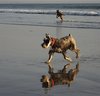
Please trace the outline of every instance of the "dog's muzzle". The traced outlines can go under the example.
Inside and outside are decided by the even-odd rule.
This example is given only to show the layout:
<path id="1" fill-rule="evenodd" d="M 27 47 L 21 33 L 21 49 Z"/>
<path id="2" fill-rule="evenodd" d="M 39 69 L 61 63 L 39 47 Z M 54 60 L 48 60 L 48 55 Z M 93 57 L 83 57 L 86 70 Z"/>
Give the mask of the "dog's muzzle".
<path id="1" fill-rule="evenodd" d="M 46 48 L 46 45 L 43 43 L 41 44 L 42 48 Z"/>
<path id="2" fill-rule="evenodd" d="M 44 82 L 44 81 L 46 77 L 46 75 L 42 75 L 42 79 L 41 77 L 40 82 Z"/>
<path id="3" fill-rule="evenodd" d="M 43 84 L 42 82 L 42 87 L 44 88 L 48 88 L 49 86 L 48 82 L 44 82 Z"/>
<path id="4" fill-rule="evenodd" d="M 44 82 L 43 78 L 39 80 L 41 81 L 39 82 L 42 82 L 42 87 L 44 88 L 48 88 L 48 82 Z"/>

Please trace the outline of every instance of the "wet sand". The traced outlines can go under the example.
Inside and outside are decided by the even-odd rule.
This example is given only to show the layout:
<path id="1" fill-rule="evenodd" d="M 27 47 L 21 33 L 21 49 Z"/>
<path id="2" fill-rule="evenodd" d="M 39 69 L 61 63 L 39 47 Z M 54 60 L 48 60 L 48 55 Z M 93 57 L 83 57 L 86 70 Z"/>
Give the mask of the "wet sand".
<path id="1" fill-rule="evenodd" d="M 15 25 L 6 25 L 0 24 L 0 96 L 100 96 L 100 90 L 99 92 L 100 86 L 100 30 L 98 29 L 82 29 L 54 27 L 33 26 Z M 79 60 L 75 59 L 75 54 L 69 51 L 68 50 L 68 55 L 73 59 L 73 63 L 72 66 L 76 65 L 77 61 L 79 61 L 80 64 L 80 71 L 76 79 L 72 84 L 70 88 L 69 88 L 65 85 L 59 85 L 49 89 L 43 89 L 40 80 L 42 75 L 48 73 L 48 66 L 42 62 L 46 61 L 48 58 L 48 49 L 44 50 L 41 46 L 42 41 L 44 37 L 45 33 L 49 33 L 49 34 L 58 38 L 69 34 L 70 33 L 76 38 L 78 47 L 79 47 L 81 51 L 80 58 Z M 68 63 L 68 62 L 63 59 L 62 55 L 58 54 L 55 54 L 52 63 L 53 67 L 54 66 L 55 70 L 61 69 L 64 65 Z"/>

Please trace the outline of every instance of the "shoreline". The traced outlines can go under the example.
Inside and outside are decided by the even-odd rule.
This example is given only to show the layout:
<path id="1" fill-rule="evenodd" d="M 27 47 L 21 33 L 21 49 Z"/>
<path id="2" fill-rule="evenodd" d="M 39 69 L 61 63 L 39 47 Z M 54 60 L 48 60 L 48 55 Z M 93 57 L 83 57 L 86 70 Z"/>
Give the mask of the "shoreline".
<path id="1" fill-rule="evenodd" d="M 100 27 L 86 27 L 82 26 L 84 27 L 80 26 L 79 27 L 69 26 L 60 25 L 64 23 L 59 24 L 61 23 L 57 24 L 59 25 L 55 24 L 56 25 L 52 24 L 54 25 L 49 24 L 45 25 L 47 24 L 40 25 L 42 24 L 38 25 L 40 24 L 22 24 L 8 23 L 0 23 L 0 25 L 13 25 L 18 26 L 16 25 L 21 26 L 30 26 L 43 27 L 51 27 L 49 28 L 55 27 L 53 28 L 58 27 L 63 28 L 67 28 L 71 29 L 69 28 L 75 29 L 73 28 L 78 29 L 91 29 L 96 30 L 94 29 L 100 30 Z"/>

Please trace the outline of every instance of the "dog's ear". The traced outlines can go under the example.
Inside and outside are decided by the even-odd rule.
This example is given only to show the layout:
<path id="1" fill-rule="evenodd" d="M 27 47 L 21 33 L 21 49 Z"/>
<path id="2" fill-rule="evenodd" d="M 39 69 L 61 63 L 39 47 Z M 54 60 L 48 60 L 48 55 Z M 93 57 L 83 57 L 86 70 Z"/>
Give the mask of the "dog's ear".
<path id="1" fill-rule="evenodd" d="M 50 39 L 50 35 L 46 33 L 46 35 L 45 33 L 46 38 Z"/>

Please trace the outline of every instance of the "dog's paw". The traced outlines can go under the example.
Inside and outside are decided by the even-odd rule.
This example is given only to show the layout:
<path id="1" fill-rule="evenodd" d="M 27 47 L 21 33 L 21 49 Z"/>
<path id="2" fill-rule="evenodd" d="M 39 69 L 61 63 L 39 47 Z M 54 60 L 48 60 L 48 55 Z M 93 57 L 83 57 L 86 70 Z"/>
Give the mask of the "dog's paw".
<path id="1" fill-rule="evenodd" d="M 66 57 L 66 60 L 71 63 L 72 63 L 72 59 L 70 57 Z"/>
<path id="2" fill-rule="evenodd" d="M 50 64 L 50 62 L 48 61 L 46 61 L 43 63 Z"/>
<path id="3" fill-rule="evenodd" d="M 68 59 L 68 62 L 72 63 L 72 59 Z"/>

